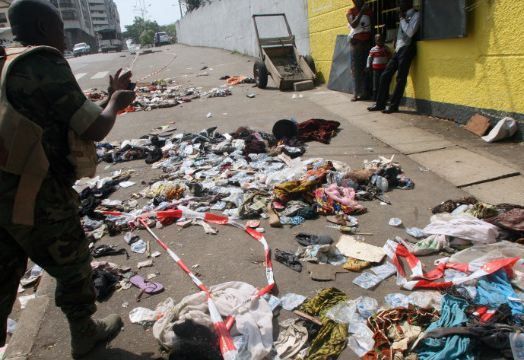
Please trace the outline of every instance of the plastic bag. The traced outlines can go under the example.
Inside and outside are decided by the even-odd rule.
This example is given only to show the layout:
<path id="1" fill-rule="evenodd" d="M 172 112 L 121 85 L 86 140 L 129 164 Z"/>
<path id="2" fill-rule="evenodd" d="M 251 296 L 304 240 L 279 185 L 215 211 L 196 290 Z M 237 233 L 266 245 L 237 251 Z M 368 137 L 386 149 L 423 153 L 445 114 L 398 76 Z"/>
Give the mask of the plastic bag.
<path id="1" fill-rule="evenodd" d="M 487 135 L 482 137 L 483 140 L 489 143 L 501 140 L 512 137 L 516 133 L 518 129 L 518 125 L 516 121 L 510 117 L 506 117 L 499 121 L 491 131 Z"/>
<path id="2" fill-rule="evenodd" d="M 288 293 L 281 297 L 280 299 L 282 306 L 285 310 L 291 311 L 295 309 L 301 305 L 306 299 L 306 297 L 305 296 L 293 293 Z"/>

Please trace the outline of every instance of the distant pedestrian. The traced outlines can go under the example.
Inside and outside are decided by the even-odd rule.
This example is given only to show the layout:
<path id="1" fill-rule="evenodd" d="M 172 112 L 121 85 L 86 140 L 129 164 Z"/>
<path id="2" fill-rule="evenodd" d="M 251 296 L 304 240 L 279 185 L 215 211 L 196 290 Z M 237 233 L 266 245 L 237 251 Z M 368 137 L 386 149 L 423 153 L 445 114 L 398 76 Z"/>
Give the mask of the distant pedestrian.
<path id="1" fill-rule="evenodd" d="M 370 50 L 368 58 L 367 68 L 373 70 L 373 100 L 376 102 L 380 79 L 386 67 L 389 60 L 392 56 L 391 50 L 385 45 L 384 40 L 381 34 L 377 34 L 375 37 L 375 46 Z"/>
<path id="2" fill-rule="evenodd" d="M 366 77 L 366 64 L 369 51 L 371 47 L 372 31 L 371 21 L 372 15 L 369 5 L 363 0 L 353 0 L 354 7 L 348 10 L 347 14 L 347 18 L 351 31 L 349 36 L 351 55 L 351 63 L 352 75 L 354 82 L 354 95 L 351 101 L 365 100 L 369 98 L 369 94 Z"/>
<path id="3" fill-rule="evenodd" d="M 416 54 L 416 44 L 415 39 L 420 27 L 420 13 L 413 8 L 413 0 L 400 0 L 400 23 L 397 36 L 395 53 L 392 59 L 388 63 L 381 77 L 375 105 L 368 108 L 369 111 L 381 111 L 385 113 L 393 113 L 398 111 L 400 103 L 404 93 L 411 64 Z M 385 108 L 388 98 L 390 85 L 395 73 L 397 73 L 396 82 L 396 87 L 390 99 L 389 107 Z"/>

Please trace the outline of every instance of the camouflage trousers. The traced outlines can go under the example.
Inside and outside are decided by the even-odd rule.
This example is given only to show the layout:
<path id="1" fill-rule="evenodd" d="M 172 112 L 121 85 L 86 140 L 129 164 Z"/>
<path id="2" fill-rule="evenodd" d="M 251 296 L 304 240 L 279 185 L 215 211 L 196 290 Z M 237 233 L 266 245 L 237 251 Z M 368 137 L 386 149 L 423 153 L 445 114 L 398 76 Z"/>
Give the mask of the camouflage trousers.
<path id="1" fill-rule="evenodd" d="M 61 185 L 53 180 L 46 180 L 42 186 L 36 202 L 35 219 L 35 225 L 31 227 L 11 224 L 5 221 L 0 222 L 0 347 L 5 343 L 7 318 L 17 297 L 18 284 L 26 269 L 28 258 L 40 266 L 57 280 L 55 299 L 56 303 L 70 320 L 88 317 L 96 311 L 95 294 L 92 280 L 91 259 L 88 246 L 88 241 L 82 228 L 78 214 L 78 197 L 75 191 L 69 187 Z M 6 206 L 9 201 L 10 195 L 0 197 L 0 206 Z"/>

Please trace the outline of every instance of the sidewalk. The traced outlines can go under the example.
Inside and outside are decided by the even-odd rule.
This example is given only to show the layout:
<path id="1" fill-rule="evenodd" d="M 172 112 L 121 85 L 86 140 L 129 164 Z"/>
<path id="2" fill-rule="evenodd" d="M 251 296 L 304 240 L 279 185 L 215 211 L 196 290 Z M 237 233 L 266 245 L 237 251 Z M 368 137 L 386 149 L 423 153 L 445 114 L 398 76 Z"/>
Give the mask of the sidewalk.
<path id="1" fill-rule="evenodd" d="M 424 227 L 429 222 L 430 208 L 445 200 L 472 194 L 482 200 L 495 203 L 508 202 L 524 205 L 524 160 L 522 156 L 522 143 L 496 144 L 486 145 L 452 123 L 409 114 L 386 115 L 366 112 L 367 103 L 350 103 L 348 95 L 329 91 L 322 87 L 301 94 L 302 98 L 292 99 L 293 93 L 283 93 L 274 89 L 260 90 L 248 85 L 233 87 L 233 95 L 225 98 L 204 99 L 169 109 L 129 114 L 119 119 L 109 140 L 120 140 L 139 137 L 151 129 L 176 120 L 178 132 L 191 132 L 218 125 L 220 131 L 235 131 L 240 125 L 270 131 L 274 122 L 283 118 L 295 117 L 299 121 L 317 117 L 342 122 L 342 130 L 330 145 L 311 143 L 305 157 L 320 157 L 343 161 L 356 168 L 361 167 L 364 160 L 393 155 L 416 185 L 413 191 L 396 190 L 388 194 L 393 206 L 382 206 L 377 202 L 365 202 L 370 212 L 360 217 L 361 229 L 375 234 L 365 239 L 370 243 L 381 247 L 389 237 L 406 234 L 402 229 L 392 228 L 386 224 L 391 217 L 398 217 L 410 226 Z M 158 231 L 159 235 L 177 249 L 188 264 L 198 264 L 205 283 L 211 285 L 237 279 L 259 287 L 264 281 L 259 245 L 240 235 L 236 229 L 221 226 L 219 235 L 211 237 L 194 227 L 180 231 L 173 226 Z M 165 254 L 155 260 L 155 271 L 161 272 L 157 279 L 167 287 L 165 293 L 135 302 L 136 292 L 132 289 L 116 293 L 106 302 L 99 304 L 98 317 L 117 312 L 124 318 L 125 330 L 106 349 L 99 347 L 87 359 L 157 359 L 162 355 L 151 332 L 129 322 L 128 311 L 138 306 L 153 308 L 169 296 L 177 302 L 196 291 L 194 286 Z M 54 282 L 45 275 L 38 292 L 38 296 L 23 313 L 7 353 L 7 360 L 42 360 L 69 359 L 69 334 L 65 318 L 53 303 Z M 253 64 L 252 59 L 216 49 L 194 48 L 178 45 L 173 47 L 179 58 L 168 76 L 185 73 L 183 80 L 196 86 L 213 87 L 223 83 L 217 79 L 224 74 L 251 74 Z M 385 281 L 374 291 L 366 291 L 351 283 L 358 273 L 338 275 L 336 281 L 321 283 L 312 281 L 306 273 L 296 273 L 275 262 L 274 271 L 281 296 L 291 291 L 310 297 L 318 288 L 337 287 L 353 296 L 368 295 L 382 301 L 385 294 L 400 291 L 393 278 Z M 264 222 L 267 238 L 272 249 L 297 250 L 294 235 L 298 231 L 327 234 L 338 239 L 339 231 L 325 227 L 325 220 L 308 221 L 296 229 L 274 229 Z M 120 168 L 134 168 L 138 173 L 131 179 L 138 184 L 156 175 L 142 160 L 116 165 L 107 170 L 104 163 L 98 168 L 101 177 Z M 104 259 L 133 267 L 144 258 L 132 253 L 128 261 L 119 256 Z M 207 77 L 196 76 L 201 63 L 220 70 Z M 123 247 L 123 236 L 106 237 L 99 242 Z M 118 190 L 111 198 L 125 200 L 136 188 Z M 160 55 L 152 54 L 142 66 L 147 72 Z M 351 350 L 347 349 L 339 359 L 357 359 Z M 257 95 L 255 99 L 248 99 L 245 95 L 254 91 Z M 435 257 L 426 257 L 422 260 L 429 265 Z M 208 112 L 215 114 L 212 118 L 205 118 Z M 280 321 L 290 316 L 283 312 Z M 127 301 L 130 307 L 122 306 Z"/>
<path id="2" fill-rule="evenodd" d="M 368 103 L 351 103 L 349 95 L 337 92 L 320 90 L 310 96 L 311 100 L 342 117 L 350 124 L 354 125 L 387 144 L 449 182 L 483 201 L 490 203 L 512 203 L 524 205 L 524 157 L 521 153 L 524 149 L 524 142 L 505 142 L 489 144 L 450 121 L 418 115 L 409 111 L 392 115 L 386 115 L 379 113 L 371 113 L 366 110 Z"/>

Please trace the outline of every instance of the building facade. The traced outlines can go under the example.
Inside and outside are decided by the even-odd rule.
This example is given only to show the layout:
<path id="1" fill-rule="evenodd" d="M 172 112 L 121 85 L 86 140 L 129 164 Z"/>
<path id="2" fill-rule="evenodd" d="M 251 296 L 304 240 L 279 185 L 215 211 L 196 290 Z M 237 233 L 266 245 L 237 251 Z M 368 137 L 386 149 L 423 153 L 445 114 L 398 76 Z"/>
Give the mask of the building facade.
<path id="1" fill-rule="evenodd" d="M 75 44 L 84 42 L 90 45 L 92 49 L 96 49 L 96 39 L 93 27 L 88 1 L 86 0 L 49 0 L 53 5 L 58 8 L 64 23 L 66 45 L 67 49 L 71 50 Z"/>
<path id="2" fill-rule="evenodd" d="M 522 26 L 521 15 L 524 11 L 524 1 L 506 0 L 477 0 L 471 3 L 461 0 L 441 2 L 434 0 L 420 0 L 416 2 L 423 15 L 422 36 L 417 45 L 417 56 L 412 66 L 406 94 L 406 102 L 419 112 L 451 119 L 463 124 L 473 113 L 480 112 L 495 120 L 503 116 L 511 116 L 524 123 L 524 69 L 520 64 L 524 58 L 524 39 L 516 33 Z M 345 13 L 351 5 L 351 0 L 308 0 L 309 31 L 312 54 L 319 70 L 325 79 L 329 79 L 336 39 L 338 35 L 347 35 L 349 31 Z M 394 12 L 398 23 L 398 12 L 394 9 L 379 9 L 374 15 L 380 26 L 384 26 L 383 17 Z M 440 3 L 448 4 L 448 8 L 436 9 Z M 449 4 L 456 6 L 456 11 L 449 11 Z M 383 4 L 389 0 L 382 0 L 374 3 Z M 386 35 L 395 34 L 387 29 Z"/>
<path id="3" fill-rule="evenodd" d="M 7 16 L 7 11 L 10 4 L 11 0 L 0 0 L 0 28 L 6 28 L 10 27 Z"/>
<path id="4" fill-rule="evenodd" d="M 113 0 L 88 0 L 93 29 L 98 42 L 98 47 L 100 51 L 117 50 L 122 48 L 120 19 L 117 7 Z"/>
<path id="5" fill-rule="evenodd" d="M 118 31 L 118 33 L 121 33 L 120 20 L 118 10 L 116 4 L 111 0 L 88 0 L 93 27 L 94 31 L 102 30 L 107 29 L 112 29 Z"/>

